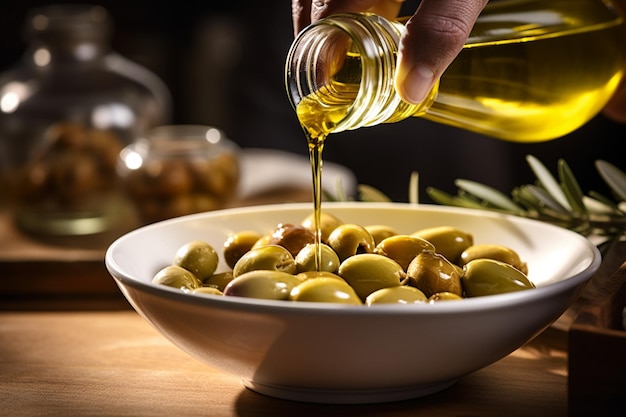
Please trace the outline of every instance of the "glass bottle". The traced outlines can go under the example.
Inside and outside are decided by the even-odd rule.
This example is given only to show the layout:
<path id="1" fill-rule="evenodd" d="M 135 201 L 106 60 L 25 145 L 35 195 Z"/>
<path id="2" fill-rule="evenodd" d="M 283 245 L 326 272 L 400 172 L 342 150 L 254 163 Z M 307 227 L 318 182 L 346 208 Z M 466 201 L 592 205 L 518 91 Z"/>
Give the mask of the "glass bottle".
<path id="1" fill-rule="evenodd" d="M 404 29 L 403 24 L 370 14 L 338 14 L 319 21 L 304 29 L 294 41 L 287 57 L 285 77 L 289 97 L 301 123 L 310 137 L 323 139 L 330 133 L 397 121 L 416 116 L 509 141 L 530 142 L 554 139 L 575 130 L 594 116 L 603 108 L 622 78 L 623 62 L 620 39 L 624 21 L 608 0 L 504 0 L 488 4 L 478 19 L 464 47 L 423 103 L 414 106 L 403 102 L 395 92 L 394 81 L 398 43 Z"/>
<path id="2" fill-rule="evenodd" d="M 81 235 L 103 232 L 115 225 L 119 217 L 121 200 L 116 171 L 117 158 L 121 149 L 151 127 L 169 122 L 172 103 L 167 88 L 155 74 L 117 54 L 110 45 L 113 27 L 110 17 L 104 7 L 93 5 L 53 5 L 32 10 L 27 18 L 26 33 L 29 45 L 21 61 L 0 76 L 0 170 L 3 188 L 13 209 L 16 222 L 24 231 L 47 235 Z"/>

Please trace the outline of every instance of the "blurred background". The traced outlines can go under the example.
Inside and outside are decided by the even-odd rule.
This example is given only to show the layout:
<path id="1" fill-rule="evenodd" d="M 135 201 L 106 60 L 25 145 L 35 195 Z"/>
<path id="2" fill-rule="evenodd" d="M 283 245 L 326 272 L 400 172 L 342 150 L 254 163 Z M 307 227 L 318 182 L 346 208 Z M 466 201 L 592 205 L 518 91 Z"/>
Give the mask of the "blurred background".
<path id="1" fill-rule="evenodd" d="M 285 92 L 283 73 L 285 58 L 293 37 L 290 2 L 286 0 L 271 2 L 245 0 L 226 2 L 189 2 L 133 0 L 97 1 L 111 13 L 115 27 L 113 46 L 117 52 L 153 71 L 166 83 L 173 97 L 173 122 L 212 125 L 225 131 L 228 136 L 244 148 L 270 148 L 286 150 L 303 155 L 308 154 L 305 139 Z M 558 159 L 565 158 L 576 175 L 584 192 L 592 190 L 607 193 L 606 187 L 595 170 L 594 160 L 603 159 L 625 169 L 624 157 L 618 150 L 626 139 L 626 126 L 614 123 L 600 115 L 583 127 L 562 139 L 536 144 L 520 144 L 504 142 L 416 118 L 399 123 L 345 132 L 329 138 L 324 153 L 325 160 L 342 164 L 354 172 L 359 183 L 374 186 L 396 201 L 408 201 L 409 174 L 414 170 L 420 173 L 420 201 L 431 202 L 423 191 L 426 186 L 434 186 L 451 193 L 455 192 L 454 179 L 463 178 L 488 184 L 508 194 L 517 185 L 534 182 L 534 176 L 524 158 L 529 154 L 536 156 L 555 174 Z M 26 44 L 21 31 L 27 11 L 34 6 L 59 3 L 55 1 L 3 0 L 0 4 L 0 73 L 19 61 Z M 405 5 L 407 12 L 415 8 L 415 2 L 407 1 Z"/>

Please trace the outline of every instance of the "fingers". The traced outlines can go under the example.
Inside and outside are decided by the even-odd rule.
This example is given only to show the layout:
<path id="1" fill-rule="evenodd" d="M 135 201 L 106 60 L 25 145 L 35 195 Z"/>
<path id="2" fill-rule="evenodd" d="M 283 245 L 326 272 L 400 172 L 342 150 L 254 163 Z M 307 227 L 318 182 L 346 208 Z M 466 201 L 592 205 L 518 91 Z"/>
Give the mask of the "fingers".
<path id="1" fill-rule="evenodd" d="M 416 12 L 407 23 L 406 31 L 401 41 L 398 60 L 399 65 L 396 75 L 396 88 L 401 97 L 408 102 L 416 104 L 422 102 L 437 80 L 463 47 L 478 16 L 486 4 L 488 0 L 423 0 Z"/>
<path id="2" fill-rule="evenodd" d="M 395 18 L 397 15 L 404 0 L 307 0 L 292 0 L 292 15 L 294 30 L 295 34 L 299 33 L 302 29 L 311 23 L 335 13 L 357 12 L 370 11 L 387 18 Z"/>

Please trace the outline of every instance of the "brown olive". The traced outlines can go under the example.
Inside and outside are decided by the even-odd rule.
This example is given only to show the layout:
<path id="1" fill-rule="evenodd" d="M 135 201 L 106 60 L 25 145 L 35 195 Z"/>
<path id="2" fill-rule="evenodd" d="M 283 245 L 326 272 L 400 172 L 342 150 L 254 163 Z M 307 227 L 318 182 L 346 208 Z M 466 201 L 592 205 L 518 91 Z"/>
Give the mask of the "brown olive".
<path id="1" fill-rule="evenodd" d="M 365 301 L 367 305 L 380 304 L 407 304 L 424 303 L 428 300 L 424 293 L 418 289 L 410 286 L 403 285 L 401 286 L 389 287 L 380 289 L 367 296 Z"/>
<path id="2" fill-rule="evenodd" d="M 153 278 L 152 283 L 159 284 L 181 289 L 186 291 L 190 291 L 200 287 L 202 284 L 198 278 L 194 274 L 182 267 L 174 265 L 169 265 L 158 271 Z"/>
<path id="3" fill-rule="evenodd" d="M 218 254 L 210 244 L 204 241 L 196 240 L 187 243 L 179 248 L 176 252 L 172 263 L 188 270 L 196 275 L 197 278 L 203 281 L 213 275 L 217 268 L 219 260 Z"/>
<path id="4" fill-rule="evenodd" d="M 530 289 L 536 286 L 528 279 L 526 275 L 516 268 L 507 263 L 490 259 L 483 258 L 473 260 L 467 263 L 463 268 L 462 282 L 466 297 L 472 297 L 499 294 Z"/>
<path id="5" fill-rule="evenodd" d="M 295 261 L 289 250 L 279 245 L 267 245 L 258 248 L 254 248 L 245 254 L 238 260 L 233 269 L 233 275 L 235 278 L 244 273 L 255 270 L 271 270 L 285 272 L 291 274 L 296 273 L 296 266 Z"/>
<path id="6" fill-rule="evenodd" d="M 235 277 L 225 288 L 223 294 L 226 296 L 234 296 L 276 300 L 287 300 L 292 289 L 301 282 L 297 277 L 289 273 L 275 270 L 253 270 Z"/>
<path id="7" fill-rule="evenodd" d="M 315 242 L 315 236 L 310 230 L 303 226 L 287 223 L 280 223 L 269 236 L 271 236 L 267 243 L 271 245 L 279 245 L 285 247 L 295 257 L 302 248 L 307 245 Z"/>
<path id="8" fill-rule="evenodd" d="M 339 258 L 338 257 L 334 250 L 325 244 L 321 243 L 320 246 L 320 256 L 319 268 L 317 268 L 316 261 L 317 244 L 306 244 L 295 257 L 296 267 L 297 271 L 300 272 L 316 270 L 323 271 L 336 272 L 340 264 Z"/>
<path id="9" fill-rule="evenodd" d="M 237 261 L 246 253 L 251 250 L 254 245 L 262 236 L 261 234 L 255 231 L 245 230 L 229 235 L 223 246 L 223 253 L 226 264 L 231 268 L 233 268 Z"/>
<path id="10" fill-rule="evenodd" d="M 394 235 L 383 240 L 375 247 L 374 252 L 388 257 L 393 259 L 401 265 L 405 271 L 410 262 L 420 253 L 427 251 L 433 252 L 435 249 L 434 245 L 422 238 L 416 236 L 404 235 Z"/>
<path id="11" fill-rule="evenodd" d="M 365 300 L 367 296 L 373 292 L 382 288 L 398 286 L 406 283 L 406 275 L 402 266 L 392 259 L 378 254 L 369 253 L 353 255 L 342 262 L 337 273 L 341 277 L 352 286 L 361 299 Z"/>
<path id="12" fill-rule="evenodd" d="M 450 292 L 462 296 L 463 292 L 461 283 L 461 279 L 458 267 L 454 265 L 441 254 L 433 252 L 422 252 L 413 259 L 407 269 L 407 275 L 409 278 L 409 285 L 413 286 L 421 290 L 428 297 L 439 292 Z"/>
<path id="13" fill-rule="evenodd" d="M 526 263 L 521 260 L 517 252 L 510 248 L 505 246 L 493 244 L 477 244 L 469 247 L 460 254 L 460 265 L 462 266 L 475 259 L 485 258 L 497 260 L 510 264 L 525 274 L 528 274 L 528 268 Z"/>
<path id="14" fill-rule="evenodd" d="M 458 264 L 461 253 L 466 249 L 473 244 L 473 237 L 472 235 L 452 226 L 440 226 L 418 230 L 411 235 L 420 237 L 429 241 L 435 246 L 435 251 L 441 254 L 454 264 Z"/>
<path id="15" fill-rule="evenodd" d="M 361 300 L 351 286 L 343 280 L 329 277 L 319 277 L 305 280 L 293 288 L 288 299 L 294 301 L 325 302 L 361 305 Z"/>
<path id="16" fill-rule="evenodd" d="M 337 254 L 340 260 L 343 261 L 349 257 L 356 254 L 373 253 L 375 247 L 374 240 L 370 234 L 363 226 L 356 224 L 350 224 L 346 223 L 339 226 L 332 231 L 328 238 L 328 244 Z"/>

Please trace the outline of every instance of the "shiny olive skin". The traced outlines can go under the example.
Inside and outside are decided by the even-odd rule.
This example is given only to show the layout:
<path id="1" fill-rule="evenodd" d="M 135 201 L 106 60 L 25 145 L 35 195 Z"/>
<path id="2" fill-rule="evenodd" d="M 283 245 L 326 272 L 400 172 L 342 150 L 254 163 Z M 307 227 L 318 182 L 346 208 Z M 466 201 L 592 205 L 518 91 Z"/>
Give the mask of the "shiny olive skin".
<path id="1" fill-rule="evenodd" d="M 341 263 L 337 273 L 341 277 L 353 288 L 359 296 L 361 300 L 365 300 L 367 296 L 373 292 L 382 288 L 398 286 L 406 283 L 406 275 L 404 269 L 394 260 L 378 254 L 369 253 L 367 254 L 359 254 L 351 256 Z"/>
<path id="2" fill-rule="evenodd" d="M 231 271 L 227 271 L 219 273 L 214 274 L 203 282 L 203 286 L 213 287 L 223 292 L 224 289 L 229 282 L 233 280 L 234 276 L 232 270 Z"/>
<path id="3" fill-rule="evenodd" d="M 507 263 L 513 266 L 525 274 L 528 274 L 528 268 L 526 263 L 521 260 L 517 252 L 510 248 L 505 246 L 493 244 L 477 244 L 469 247 L 461 253 L 459 265 L 463 266 L 472 260 L 483 258 L 492 259 Z"/>
<path id="4" fill-rule="evenodd" d="M 325 271 L 305 271 L 297 274 L 296 273 L 296 277 L 303 281 L 310 279 L 321 278 L 329 278 L 338 279 L 345 282 L 340 276 L 333 272 Z"/>
<path id="5" fill-rule="evenodd" d="M 299 251 L 295 258 L 297 272 L 313 271 L 318 269 L 315 262 L 316 251 L 317 245 L 313 244 L 308 244 Z M 319 268 L 320 271 L 336 272 L 340 264 L 339 258 L 334 250 L 325 244 L 321 243 L 320 246 L 321 256 Z"/>
<path id="6" fill-rule="evenodd" d="M 373 253 L 375 246 L 374 240 L 369 232 L 362 225 L 346 223 L 341 225 L 333 230 L 330 234 L 328 238 L 327 244 L 335 251 L 342 262 L 348 258 L 356 254 Z"/>
<path id="7" fill-rule="evenodd" d="M 389 226 L 376 224 L 374 225 L 368 225 L 364 227 L 371 235 L 374 240 L 375 244 L 376 245 L 380 244 L 383 240 L 389 237 L 394 236 L 399 234 L 397 231 Z"/>
<path id="8" fill-rule="evenodd" d="M 333 230 L 339 226 L 344 223 L 341 219 L 327 212 L 322 211 L 320 217 L 320 223 L 321 241 L 327 243 L 329 235 Z M 312 213 L 300 222 L 301 225 L 305 227 L 313 233 L 316 234 L 316 227 L 315 222 L 314 213 Z"/>
<path id="9" fill-rule="evenodd" d="M 202 283 L 193 273 L 182 267 L 175 265 L 170 265 L 163 268 L 156 273 L 152 280 L 152 283 L 159 284 L 181 289 L 187 291 L 191 291 L 197 288 L 201 287 Z"/>
<path id="10" fill-rule="evenodd" d="M 535 285 L 528 279 L 526 275 L 516 268 L 507 263 L 490 259 L 483 258 L 473 260 L 467 263 L 463 268 L 462 282 L 466 297 L 471 297 L 491 295 L 524 290 L 535 288 Z"/>
<path id="11" fill-rule="evenodd" d="M 424 252 L 417 255 L 409 265 L 407 269 L 407 275 L 409 279 L 409 285 L 413 286 L 421 290 L 428 297 L 439 292 L 450 292 L 463 297 L 463 291 L 459 269 L 443 256 L 439 253 L 431 252 Z"/>
<path id="12" fill-rule="evenodd" d="M 262 238 L 261 234 L 255 231 L 244 230 L 236 233 L 229 236 L 224 243 L 223 250 L 224 259 L 228 267 L 232 269 L 238 260 L 246 253 L 251 250 L 257 241 Z"/>
<path id="13" fill-rule="evenodd" d="M 267 244 L 272 245 L 279 245 L 285 247 L 295 257 L 302 248 L 308 244 L 311 244 L 315 242 L 315 236 L 313 232 L 307 228 L 299 224 L 284 223 L 280 223 L 271 233 Z"/>
<path id="14" fill-rule="evenodd" d="M 420 253 L 427 251 L 433 252 L 435 249 L 434 245 L 425 239 L 416 236 L 406 235 L 396 235 L 384 239 L 375 247 L 374 252 L 375 253 L 383 255 L 395 260 L 397 262 L 406 270 L 410 262 Z"/>
<path id="15" fill-rule="evenodd" d="M 214 274 L 219 262 L 219 257 L 217 252 L 209 243 L 199 240 L 195 240 L 182 245 L 176 252 L 172 264 L 180 266 L 190 271 L 199 279 L 203 281 Z"/>
<path id="16" fill-rule="evenodd" d="M 437 226 L 416 231 L 411 235 L 420 237 L 432 243 L 435 247 L 435 251 L 441 254 L 452 263 L 458 264 L 461 253 L 473 244 L 473 235 L 452 226 Z"/>
<path id="17" fill-rule="evenodd" d="M 290 293 L 289 300 L 296 301 L 321 302 L 361 305 L 362 301 L 351 286 L 343 280 L 330 277 L 320 277 L 305 280 L 293 288 Z"/>
<path id="18" fill-rule="evenodd" d="M 236 277 L 226 286 L 223 292 L 224 296 L 234 296 L 274 300 L 287 300 L 292 289 L 302 282 L 297 277 L 289 273 L 275 270 L 255 270 L 247 272 Z"/>
<path id="19" fill-rule="evenodd" d="M 426 303 L 428 299 L 422 291 L 414 287 L 404 285 L 400 286 L 383 288 L 373 292 L 365 298 L 365 303 L 369 306 L 376 304 L 407 304 Z"/>
<path id="20" fill-rule="evenodd" d="M 444 301 L 452 301 L 461 300 L 464 298 L 456 294 L 449 292 L 439 292 L 432 295 L 428 298 L 428 302 L 431 303 L 439 302 Z"/>
<path id="21" fill-rule="evenodd" d="M 215 295 L 222 296 L 223 292 L 217 288 L 208 286 L 204 286 L 197 288 L 192 291 L 193 294 L 210 295 Z"/>
<path id="22" fill-rule="evenodd" d="M 267 245 L 252 249 L 241 257 L 235 265 L 233 269 L 233 276 L 236 278 L 244 273 L 255 270 L 269 270 L 285 272 L 291 274 L 296 273 L 296 265 L 295 260 L 289 250 L 279 245 Z"/>

